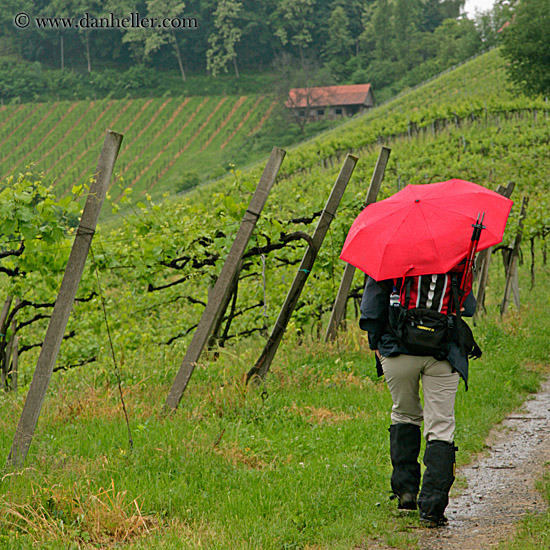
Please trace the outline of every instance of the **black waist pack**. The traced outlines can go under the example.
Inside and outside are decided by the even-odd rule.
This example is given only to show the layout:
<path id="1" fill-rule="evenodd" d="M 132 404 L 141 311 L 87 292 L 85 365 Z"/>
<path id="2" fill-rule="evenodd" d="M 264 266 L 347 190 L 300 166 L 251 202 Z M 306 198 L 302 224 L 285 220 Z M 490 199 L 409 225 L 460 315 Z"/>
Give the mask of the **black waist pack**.
<path id="1" fill-rule="evenodd" d="M 445 358 L 448 352 L 453 326 L 453 319 L 449 316 L 428 308 L 420 308 L 406 309 L 401 306 L 390 308 L 391 314 L 394 318 L 393 326 L 396 336 L 403 345 L 414 354 L 423 355 L 430 355 L 440 359 Z"/>

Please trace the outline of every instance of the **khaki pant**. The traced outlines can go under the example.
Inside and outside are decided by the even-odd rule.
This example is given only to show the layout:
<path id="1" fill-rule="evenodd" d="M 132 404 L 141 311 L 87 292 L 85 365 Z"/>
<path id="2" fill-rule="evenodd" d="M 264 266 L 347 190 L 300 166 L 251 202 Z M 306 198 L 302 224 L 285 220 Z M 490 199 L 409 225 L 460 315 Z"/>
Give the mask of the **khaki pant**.
<path id="1" fill-rule="evenodd" d="M 455 419 L 454 413 L 455 399 L 459 381 L 459 374 L 453 370 L 448 361 L 439 361 L 430 356 L 413 356 L 403 354 L 395 357 L 382 357 L 381 361 L 384 373 L 393 401 L 391 420 L 393 424 L 408 423 L 420 425 L 424 419 L 424 435 L 427 441 L 437 440 L 449 442 L 454 441 Z M 424 397 L 424 411 L 418 392 L 421 378 Z"/>

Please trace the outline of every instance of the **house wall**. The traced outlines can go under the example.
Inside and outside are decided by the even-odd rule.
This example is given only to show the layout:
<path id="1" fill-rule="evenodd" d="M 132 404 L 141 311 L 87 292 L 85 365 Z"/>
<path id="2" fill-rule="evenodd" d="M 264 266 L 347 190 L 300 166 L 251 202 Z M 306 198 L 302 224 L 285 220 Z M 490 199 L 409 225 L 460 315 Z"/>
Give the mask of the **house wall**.
<path id="1" fill-rule="evenodd" d="M 367 111 L 372 105 L 359 104 L 357 105 L 346 105 L 311 107 L 309 109 L 309 114 L 307 109 L 303 108 L 294 108 L 293 110 L 296 117 L 307 117 L 307 121 L 333 120 L 351 116 Z"/>

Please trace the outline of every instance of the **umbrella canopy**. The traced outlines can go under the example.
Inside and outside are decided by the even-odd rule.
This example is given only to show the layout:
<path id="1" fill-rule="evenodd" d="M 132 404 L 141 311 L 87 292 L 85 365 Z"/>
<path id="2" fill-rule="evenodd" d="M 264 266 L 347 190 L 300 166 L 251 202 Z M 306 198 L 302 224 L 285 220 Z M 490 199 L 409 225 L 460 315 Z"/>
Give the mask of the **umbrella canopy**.
<path id="1" fill-rule="evenodd" d="M 472 226 L 476 221 L 479 213 L 485 212 L 484 225 L 477 249 L 482 250 L 501 242 L 508 217 L 513 201 L 479 185 L 459 179 L 452 179 L 444 182 L 421 185 L 409 185 L 390 198 L 368 205 L 354 221 L 345 241 L 340 258 L 360 269 L 376 280 L 447 272 L 466 257 L 472 236 Z"/>

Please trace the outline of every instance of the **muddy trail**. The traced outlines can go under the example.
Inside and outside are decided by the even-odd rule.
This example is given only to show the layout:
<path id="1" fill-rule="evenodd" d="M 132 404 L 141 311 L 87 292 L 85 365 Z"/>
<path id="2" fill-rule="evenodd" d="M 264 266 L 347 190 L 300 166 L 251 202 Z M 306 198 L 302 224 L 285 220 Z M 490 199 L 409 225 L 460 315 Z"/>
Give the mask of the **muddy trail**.
<path id="1" fill-rule="evenodd" d="M 514 534 L 520 520 L 528 514 L 543 513 L 546 509 L 546 504 L 534 485 L 542 477 L 545 463 L 550 461 L 550 379 L 543 383 L 539 392 L 526 402 L 520 410 L 512 414 L 491 432 L 487 442 L 488 454 L 457 472 L 457 478 L 468 486 L 452 495 L 446 512 L 449 522 L 448 526 L 436 529 L 415 529 L 418 539 L 418 547 L 423 550 L 476 550 L 494 547 Z"/>

